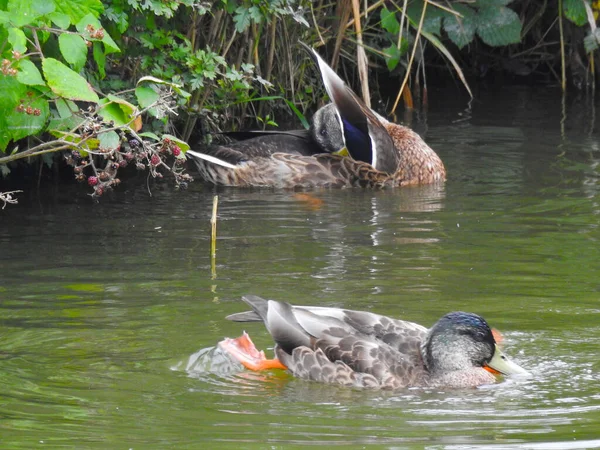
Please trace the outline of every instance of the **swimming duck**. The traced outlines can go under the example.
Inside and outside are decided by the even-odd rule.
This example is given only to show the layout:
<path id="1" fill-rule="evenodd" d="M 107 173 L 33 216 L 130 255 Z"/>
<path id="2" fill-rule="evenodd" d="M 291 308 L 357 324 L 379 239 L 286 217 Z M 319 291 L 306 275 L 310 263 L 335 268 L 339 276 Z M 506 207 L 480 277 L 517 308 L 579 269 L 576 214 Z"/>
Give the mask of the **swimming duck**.
<path id="1" fill-rule="evenodd" d="M 361 387 L 393 389 L 421 386 L 463 388 L 494 383 L 498 374 L 526 374 L 525 370 L 508 359 L 498 347 L 499 332 L 491 330 L 484 318 L 472 313 L 454 312 L 445 315 L 429 329 L 415 323 L 366 312 L 326 307 L 296 306 L 251 295 L 241 297 L 253 310 L 227 316 L 229 320 L 241 322 L 263 321 L 276 344 L 274 360 L 266 360 L 263 352 L 258 352 L 246 334 L 237 340 L 229 339 L 219 344 L 246 367 L 255 370 L 270 368 L 286 368 L 296 377 L 325 383 Z"/>
<path id="2" fill-rule="evenodd" d="M 303 44 L 318 66 L 332 103 L 317 111 L 308 134 L 301 139 L 280 133 L 264 136 L 228 146 L 214 146 L 203 152 L 189 150 L 185 153 L 195 162 L 202 177 L 213 184 L 231 186 L 267 186 L 287 188 L 302 187 L 376 187 L 424 184 L 444 181 L 446 174 L 444 166 L 437 154 L 411 129 L 388 121 L 368 108 L 327 64 L 315 50 Z M 338 152 L 345 149 L 350 157 L 344 156 Z"/>

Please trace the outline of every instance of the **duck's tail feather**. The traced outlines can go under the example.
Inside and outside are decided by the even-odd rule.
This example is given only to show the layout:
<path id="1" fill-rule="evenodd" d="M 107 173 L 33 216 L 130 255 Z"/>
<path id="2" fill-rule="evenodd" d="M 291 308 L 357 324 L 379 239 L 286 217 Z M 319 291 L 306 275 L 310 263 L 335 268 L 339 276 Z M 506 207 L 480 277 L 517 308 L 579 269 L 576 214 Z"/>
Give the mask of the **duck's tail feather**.
<path id="1" fill-rule="evenodd" d="M 204 160 L 223 167 L 235 170 L 236 166 L 216 157 L 212 156 L 202 153 L 191 150 L 187 150 L 185 155 L 192 159 L 194 158 Z"/>
<path id="2" fill-rule="evenodd" d="M 252 308 L 252 311 L 248 311 L 232 314 L 226 317 L 227 320 L 238 322 L 257 322 L 264 321 L 267 315 L 268 309 L 268 301 L 260 297 L 253 295 L 242 296 L 242 300 Z"/>
<path id="3" fill-rule="evenodd" d="M 271 300 L 267 300 L 254 295 L 247 295 L 242 297 L 242 300 L 251 307 L 253 311 L 238 313 L 227 316 L 227 319 L 240 322 L 248 322 L 263 321 L 265 326 L 276 342 L 286 353 L 291 353 L 293 349 L 299 346 L 307 346 L 311 345 L 311 337 L 298 322 L 294 315 L 293 307 L 288 303 Z"/>

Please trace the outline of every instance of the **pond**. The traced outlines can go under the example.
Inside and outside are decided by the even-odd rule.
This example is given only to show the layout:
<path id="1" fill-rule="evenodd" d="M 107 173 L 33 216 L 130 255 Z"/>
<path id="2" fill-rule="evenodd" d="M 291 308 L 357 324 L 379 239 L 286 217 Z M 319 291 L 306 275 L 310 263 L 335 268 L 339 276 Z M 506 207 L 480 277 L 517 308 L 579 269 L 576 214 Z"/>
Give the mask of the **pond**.
<path id="1" fill-rule="evenodd" d="M 471 107 L 453 90 L 430 92 L 431 106 L 426 118 L 415 117 L 413 125 L 446 162 L 449 178 L 444 186 L 377 191 L 323 190 L 307 192 L 219 189 L 217 257 L 213 275 L 209 250 L 213 188 L 194 183 L 186 192 L 172 192 L 168 186 L 154 186 L 152 198 L 138 179 L 127 183 L 114 195 L 95 204 L 78 185 L 71 190 L 30 192 L 0 214 L 0 447 L 13 449 L 50 448 L 179 448 L 293 448 L 305 445 L 355 447 L 373 444 L 380 448 L 480 448 L 567 449 L 600 448 L 600 244 L 600 150 L 594 102 L 581 98 L 568 99 L 563 112 L 559 91 L 525 88 L 478 93 Z M 416 389 L 387 392 L 332 387 L 295 379 L 282 372 L 189 373 L 184 370 L 191 355 L 246 330 L 260 349 L 273 346 L 263 325 L 226 322 L 225 316 L 245 309 L 239 297 L 250 293 L 293 303 L 362 309 L 430 325 L 449 310 L 475 311 L 505 335 L 504 352 L 532 375 L 470 390 Z"/>

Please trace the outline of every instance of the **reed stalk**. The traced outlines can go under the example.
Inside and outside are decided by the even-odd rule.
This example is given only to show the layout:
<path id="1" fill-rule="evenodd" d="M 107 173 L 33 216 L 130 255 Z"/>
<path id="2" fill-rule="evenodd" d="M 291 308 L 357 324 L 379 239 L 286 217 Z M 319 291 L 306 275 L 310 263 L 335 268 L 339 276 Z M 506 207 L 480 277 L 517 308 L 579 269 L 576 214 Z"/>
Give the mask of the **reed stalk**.
<path id="1" fill-rule="evenodd" d="M 217 215 L 218 201 L 218 197 L 216 194 L 213 199 L 213 203 L 211 221 L 211 248 L 210 252 L 211 258 L 211 274 L 213 279 L 217 278 L 216 277 L 216 248 L 217 226 Z"/>

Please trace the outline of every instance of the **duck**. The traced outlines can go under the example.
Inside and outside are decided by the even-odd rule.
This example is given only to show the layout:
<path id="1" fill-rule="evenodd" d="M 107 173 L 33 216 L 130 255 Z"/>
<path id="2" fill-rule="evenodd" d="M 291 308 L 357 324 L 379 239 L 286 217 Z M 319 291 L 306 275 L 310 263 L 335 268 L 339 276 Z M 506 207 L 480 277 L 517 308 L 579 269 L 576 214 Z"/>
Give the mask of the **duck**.
<path id="1" fill-rule="evenodd" d="M 203 180 L 216 185 L 246 187 L 304 188 L 319 187 L 353 187 L 376 188 L 429 184 L 443 182 L 446 178 L 445 166 L 435 151 L 431 149 L 419 135 L 408 127 L 393 123 L 371 110 L 344 82 L 313 48 L 301 42 L 319 69 L 326 90 L 332 102 L 316 111 L 308 131 L 261 133 L 249 139 L 227 145 L 212 146 L 202 151 L 189 149 L 185 155 L 194 162 Z"/>
<path id="2" fill-rule="evenodd" d="M 252 294 L 241 298 L 252 310 L 229 315 L 226 319 L 238 322 L 263 322 L 275 342 L 275 358 L 270 360 L 257 350 L 246 333 L 237 339 L 227 339 L 219 344 L 222 349 L 248 369 L 255 370 L 286 369 L 297 378 L 335 385 L 381 389 L 397 389 L 417 387 L 456 388 L 471 388 L 496 382 L 498 375 L 528 374 L 526 370 L 507 358 L 500 349 L 501 335 L 477 314 L 457 311 L 446 314 L 429 329 L 419 324 L 364 311 L 357 311 L 332 307 L 294 306 L 286 302 L 266 299 Z"/>

